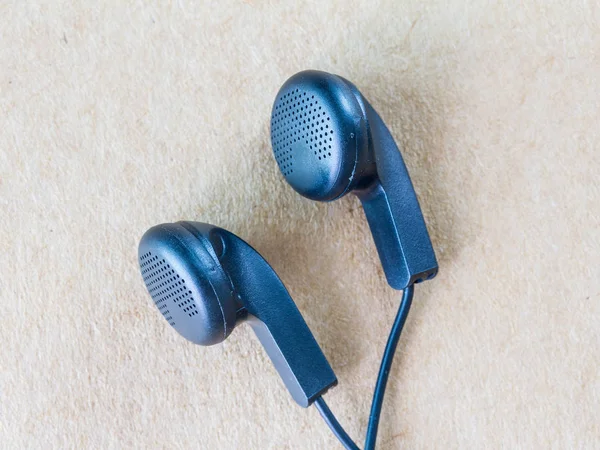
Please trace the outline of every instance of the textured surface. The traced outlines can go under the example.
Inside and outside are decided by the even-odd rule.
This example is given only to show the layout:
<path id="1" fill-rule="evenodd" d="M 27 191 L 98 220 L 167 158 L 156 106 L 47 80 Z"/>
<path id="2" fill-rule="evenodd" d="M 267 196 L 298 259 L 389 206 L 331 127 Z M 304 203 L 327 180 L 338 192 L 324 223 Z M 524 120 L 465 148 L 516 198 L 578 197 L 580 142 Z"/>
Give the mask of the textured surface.
<path id="1" fill-rule="evenodd" d="M 0 367 L 0 434 L 4 448 L 338 448 L 314 408 L 304 410 L 293 403 L 248 326 L 237 329 L 223 345 L 207 348 L 191 345 L 177 335 L 156 310 L 139 273 L 136 250 L 139 238 L 152 224 L 187 219 L 217 224 L 237 233 L 264 254 L 287 285 L 341 381 L 326 398 L 352 436 L 362 441 L 378 362 L 400 295 L 387 288 L 359 201 L 349 197 L 328 205 L 303 199 L 282 181 L 270 148 L 268 131 L 272 101 L 282 82 L 298 70 L 313 68 L 336 72 L 353 81 L 379 111 L 403 147 L 440 262 L 439 277 L 417 289 L 384 408 L 380 448 L 592 448 L 600 442 L 599 320 L 600 306 L 600 10 L 596 2 L 513 2 L 409 0 L 352 6 L 326 2 L 278 5 L 260 1 L 211 3 L 200 7 L 189 1 L 71 6 L 0 2 L 0 292 L 2 308 Z"/>

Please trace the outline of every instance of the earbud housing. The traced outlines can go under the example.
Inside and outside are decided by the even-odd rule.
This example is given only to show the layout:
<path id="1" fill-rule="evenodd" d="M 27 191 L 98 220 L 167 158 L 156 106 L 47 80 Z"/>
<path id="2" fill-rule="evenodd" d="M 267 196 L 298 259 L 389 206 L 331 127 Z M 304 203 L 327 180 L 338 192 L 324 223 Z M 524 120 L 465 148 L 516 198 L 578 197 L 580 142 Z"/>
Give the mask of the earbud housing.
<path id="1" fill-rule="evenodd" d="M 312 200 L 332 201 L 352 192 L 358 196 L 363 205 L 388 283 L 395 289 L 403 289 L 411 284 L 433 278 L 437 273 L 438 265 L 416 194 L 400 152 L 391 134 L 379 116 L 354 85 L 340 76 L 318 71 L 304 71 L 296 74 L 286 81 L 276 96 L 271 115 L 271 140 L 275 159 L 284 178 L 298 193 Z"/>
<path id="2" fill-rule="evenodd" d="M 145 284 L 158 309 L 173 328 L 186 339 L 201 345 L 215 345 L 227 338 L 238 324 L 245 322 L 251 325 L 293 398 L 301 406 L 308 407 L 315 399 L 337 383 L 335 375 L 322 351 L 285 287 L 275 272 L 259 253 L 239 237 L 221 228 L 198 222 L 180 222 L 158 225 L 147 231 L 142 238 L 138 250 L 139 264 Z"/>

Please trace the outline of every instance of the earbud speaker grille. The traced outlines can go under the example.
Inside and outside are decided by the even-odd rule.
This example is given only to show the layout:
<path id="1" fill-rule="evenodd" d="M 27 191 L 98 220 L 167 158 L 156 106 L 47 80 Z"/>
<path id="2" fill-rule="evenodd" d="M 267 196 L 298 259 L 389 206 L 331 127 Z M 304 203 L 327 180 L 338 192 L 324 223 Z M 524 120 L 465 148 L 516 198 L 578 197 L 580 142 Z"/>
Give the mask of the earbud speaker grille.
<path id="1" fill-rule="evenodd" d="M 288 176 L 294 172 L 294 148 L 296 143 L 300 143 L 302 148 L 313 153 L 315 160 L 324 161 L 331 156 L 333 130 L 330 117 L 325 111 L 324 106 L 316 99 L 314 94 L 295 88 L 282 95 L 276 100 L 271 119 L 271 135 L 272 145 L 276 160 L 283 175 Z"/>
<path id="2" fill-rule="evenodd" d="M 173 326 L 175 325 L 172 315 L 169 308 L 178 307 L 190 317 L 198 314 L 197 306 L 192 297 L 192 292 L 186 287 L 185 280 L 162 258 L 149 251 L 140 257 L 140 267 L 145 284 L 156 305 L 168 322 Z"/>

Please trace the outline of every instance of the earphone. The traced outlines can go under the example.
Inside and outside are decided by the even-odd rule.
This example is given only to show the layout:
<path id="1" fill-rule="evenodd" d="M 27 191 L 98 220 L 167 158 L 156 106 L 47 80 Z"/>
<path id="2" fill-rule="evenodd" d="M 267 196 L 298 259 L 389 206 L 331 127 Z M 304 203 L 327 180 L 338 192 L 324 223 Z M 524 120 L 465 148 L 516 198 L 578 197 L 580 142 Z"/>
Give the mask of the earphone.
<path id="1" fill-rule="evenodd" d="M 400 152 L 383 121 L 354 85 L 340 76 L 318 71 L 304 71 L 293 76 L 284 83 L 276 97 L 271 116 L 271 139 L 274 155 L 283 177 L 298 193 L 312 200 L 333 201 L 352 191 L 361 200 L 388 283 L 394 289 L 404 290 L 402 301 L 385 349 L 375 389 L 364 449 L 374 449 L 384 393 L 396 346 L 411 305 L 415 284 L 436 277 L 438 265 L 416 194 Z M 196 344 L 211 345 L 224 341 L 239 322 L 247 322 L 251 325 L 294 400 L 304 408 L 314 404 L 345 448 L 358 449 L 331 412 L 321 396 L 338 383 L 333 370 L 279 277 L 260 254 L 239 237 L 219 227 L 197 222 L 180 222 L 154 226 L 143 235 L 138 250 L 139 264 L 145 284 L 158 309 L 179 334 Z"/>
<path id="2" fill-rule="evenodd" d="M 377 113 L 353 84 L 339 76 L 317 71 L 303 71 L 289 78 L 281 88 L 274 103 L 271 119 L 271 138 L 274 154 L 281 172 L 289 184 L 300 194 L 310 199 L 322 201 L 333 201 L 353 191 L 361 200 L 388 282 L 393 289 L 403 289 L 409 285 L 433 278 L 437 272 L 438 265 L 418 201 L 403 159 L 389 131 Z"/>
<path id="3" fill-rule="evenodd" d="M 223 342 L 239 323 L 246 321 L 251 325 L 293 398 L 300 406 L 307 407 L 317 398 L 338 382 L 335 375 L 314 337 L 280 279 L 275 272 L 256 250 L 231 232 L 208 224 L 193 222 L 179 222 L 172 224 L 164 224 L 153 227 L 144 234 L 139 245 L 139 256 L 143 279 L 156 305 L 168 322 L 185 338 L 199 345 L 211 345 Z"/>

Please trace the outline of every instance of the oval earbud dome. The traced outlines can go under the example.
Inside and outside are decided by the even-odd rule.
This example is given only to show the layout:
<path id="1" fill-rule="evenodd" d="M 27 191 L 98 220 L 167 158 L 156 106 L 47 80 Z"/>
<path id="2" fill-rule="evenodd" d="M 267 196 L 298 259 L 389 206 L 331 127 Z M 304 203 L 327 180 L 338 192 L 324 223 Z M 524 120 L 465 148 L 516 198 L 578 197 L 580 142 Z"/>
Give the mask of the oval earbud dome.
<path id="1" fill-rule="evenodd" d="M 313 200 L 328 201 L 333 200 L 347 193 L 353 186 L 359 162 L 359 152 L 368 151 L 368 139 L 364 114 L 355 96 L 348 85 L 339 76 L 317 71 L 305 71 L 296 74 L 286 81 L 278 93 L 272 109 L 271 126 L 271 140 L 275 158 L 281 172 L 289 183 L 298 193 Z"/>
<path id="2" fill-rule="evenodd" d="M 205 243 L 189 231 L 180 223 L 159 225 L 152 228 L 143 235 L 138 250 L 140 269 L 147 288 L 159 310 L 170 324 L 185 338 L 199 345 L 212 345 L 223 341 L 235 327 L 236 309 L 231 287 L 226 282 L 227 277 L 215 256 L 207 247 L 211 242 Z"/>

